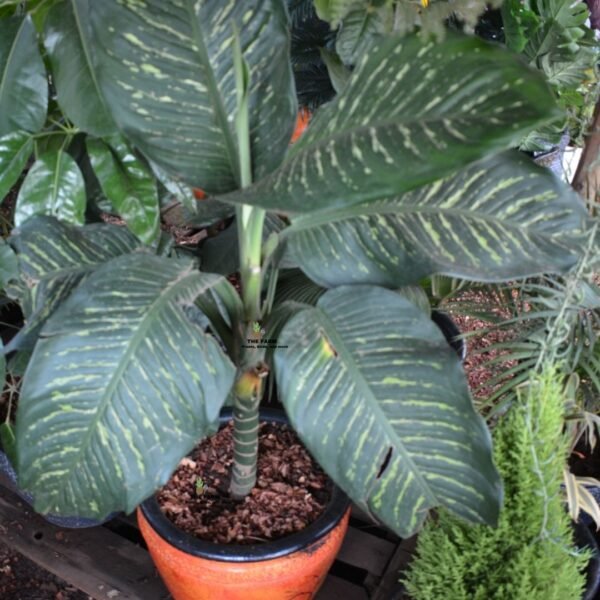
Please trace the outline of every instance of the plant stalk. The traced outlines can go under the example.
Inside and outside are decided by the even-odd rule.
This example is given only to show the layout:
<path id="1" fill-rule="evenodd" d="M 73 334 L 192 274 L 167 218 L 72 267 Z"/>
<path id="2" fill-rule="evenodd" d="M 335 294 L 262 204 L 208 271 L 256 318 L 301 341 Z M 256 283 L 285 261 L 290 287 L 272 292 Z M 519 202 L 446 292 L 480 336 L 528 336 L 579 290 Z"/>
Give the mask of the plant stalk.
<path id="1" fill-rule="evenodd" d="M 242 499 L 249 494 L 256 482 L 256 472 L 258 453 L 259 407 L 263 390 L 263 380 L 266 373 L 262 361 L 264 351 L 248 347 L 247 338 L 254 336 L 252 323 L 259 322 L 261 314 L 262 266 L 262 233 L 265 216 L 265 210 L 242 204 L 236 211 L 239 243 L 240 267 L 243 308 L 244 312 L 238 374 L 234 390 L 234 442 L 230 494 L 235 499 Z M 248 187 L 252 182 L 250 135 L 248 108 L 248 71 L 241 52 L 238 33 L 234 31 L 234 56 L 238 102 L 238 110 L 235 123 L 238 142 L 241 188 Z"/>

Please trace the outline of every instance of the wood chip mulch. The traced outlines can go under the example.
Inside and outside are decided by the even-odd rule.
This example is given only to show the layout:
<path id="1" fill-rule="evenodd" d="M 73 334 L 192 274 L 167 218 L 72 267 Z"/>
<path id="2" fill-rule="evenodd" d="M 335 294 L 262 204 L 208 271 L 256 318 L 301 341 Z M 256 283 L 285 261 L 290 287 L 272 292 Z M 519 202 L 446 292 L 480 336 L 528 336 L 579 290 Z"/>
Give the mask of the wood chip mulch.
<path id="1" fill-rule="evenodd" d="M 218 433 L 208 438 L 193 450 L 189 457 L 183 459 L 169 482 L 159 492 L 157 498 L 163 512 L 177 527 L 199 538 L 219 543 L 251 544 L 280 538 L 303 529 L 322 513 L 330 497 L 330 486 L 328 478 L 304 448 L 294 432 L 287 426 L 274 423 L 261 423 L 259 433 L 259 452 L 257 485 L 243 501 L 234 501 L 228 495 L 233 448 L 233 427 L 231 422 Z"/>

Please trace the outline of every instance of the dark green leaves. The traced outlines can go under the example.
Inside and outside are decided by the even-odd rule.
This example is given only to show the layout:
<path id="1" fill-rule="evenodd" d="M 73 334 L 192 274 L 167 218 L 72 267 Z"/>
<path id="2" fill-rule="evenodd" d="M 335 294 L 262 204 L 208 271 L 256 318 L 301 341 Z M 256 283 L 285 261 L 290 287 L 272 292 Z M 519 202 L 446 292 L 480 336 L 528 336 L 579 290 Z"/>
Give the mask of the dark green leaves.
<path id="1" fill-rule="evenodd" d="M 285 163 L 278 171 L 245 191 L 227 195 L 223 199 L 230 202 L 250 204 L 287 213 L 302 213 L 375 201 L 387 196 L 396 195 L 442 177 L 475 160 L 515 144 L 537 124 L 555 116 L 555 104 L 542 76 L 529 70 L 510 53 L 474 38 L 451 36 L 442 44 L 424 43 L 417 37 L 402 38 L 390 37 L 374 45 L 358 64 L 343 92 L 335 100 L 318 111 L 306 132 L 291 150 Z"/>
<path id="2" fill-rule="evenodd" d="M 41 128 L 45 120 L 48 98 L 48 87 L 44 65 L 38 49 L 35 29 L 30 17 L 15 17 L 0 19 L 0 137 L 17 130 L 24 130 L 35 133 Z"/>
<path id="3" fill-rule="evenodd" d="M 27 319 L 26 324 L 9 344 L 9 350 L 24 347 L 32 347 L 43 324 L 81 281 L 101 264 L 123 254 L 127 254 L 138 246 L 138 241 L 126 228 L 105 224 L 97 224 L 75 227 L 45 216 L 39 216 L 30 219 L 14 233 L 10 240 L 18 255 L 22 282 L 21 303 Z"/>
<path id="4" fill-rule="evenodd" d="M 466 379 L 459 360 L 433 322 L 422 312 L 396 293 L 371 286 L 348 286 L 329 291 L 318 302 L 316 307 L 306 307 L 289 321 L 279 336 L 275 359 L 276 375 L 281 398 L 292 423 L 309 450 L 332 478 L 359 506 L 373 514 L 402 537 L 412 536 L 432 507 L 443 505 L 469 521 L 495 523 L 500 503 L 500 480 L 491 460 L 491 441 L 484 423 L 472 406 Z"/>
<path id="5" fill-rule="evenodd" d="M 155 240 L 159 232 L 159 210 L 157 189 L 153 175 L 133 153 L 122 138 L 114 137 L 110 139 L 110 146 L 100 140 L 87 139 L 87 147 L 92 166 L 104 193 L 116 211 L 126 222 L 130 230 L 146 243 L 150 243 Z"/>
<path id="6" fill-rule="evenodd" d="M 566 270 L 576 262 L 578 256 L 572 247 L 584 229 L 587 217 L 583 204 L 575 193 L 546 169 L 534 165 L 527 157 L 517 152 L 504 154 L 474 164 L 452 176 L 399 196 L 337 210 L 322 211 L 313 215 L 301 215 L 292 219 L 292 226 L 284 232 L 290 258 L 316 282 L 327 287 L 348 283 L 373 283 L 393 287 L 414 283 L 433 273 L 442 273 L 467 279 L 491 281 Z"/>
<path id="7" fill-rule="evenodd" d="M 18 277 L 18 267 L 17 258 L 11 247 L 7 245 L 3 238 L 0 238 L 0 292 L 11 281 Z"/>
<path id="8" fill-rule="evenodd" d="M 224 280 L 220 277 L 200 274 L 191 261 L 167 259 L 146 254 L 132 254 L 115 259 L 101 267 L 74 292 L 44 328 L 25 377 L 17 413 L 18 467 L 20 485 L 34 493 L 37 511 L 102 518 L 114 510 L 132 511 L 136 505 L 165 483 L 179 461 L 200 438 L 216 430 L 219 412 L 232 384 L 235 369 L 216 341 L 186 317 L 186 311 L 194 308 L 194 300 Z"/>
<path id="9" fill-rule="evenodd" d="M 56 152 L 47 152 L 38 158 L 26 176 L 18 195 L 14 219 L 17 226 L 33 215 L 43 215 L 54 216 L 62 220 L 75 224 L 83 225 L 86 202 L 84 179 L 77 164 L 71 156 L 64 151 L 60 150 Z"/>
<path id="10" fill-rule="evenodd" d="M 0 138 L 0 203 L 18 179 L 27 163 L 27 162 L 33 151 L 33 141 L 30 134 L 25 131 L 15 131 Z"/>
<path id="11" fill-rule="evenodd" d="M 239 186 L 238 148 L 233 126 L 237 108 L 232 44 L 234 27 L 239 31 L 243 57 L 248 66 L 250 79 L 249 100 L 252 165 L 254 177 L 258 178 L 278 166 L 291 136 L 296 110 L 288 51 L 289 36 L 285 4 L 280 0 L 252 0 L 241 2 L 219 0 L 170 2 L 151 0 L 143 3 L 106 0 L 101 3 L 90 3 L 90 20 L 95 40 L 98 82 L 118 126 L 146 156 L 172 174 L 211 193 L 231 191 Z"/>
<path id="12" fill-rule="evenodd" d="M 68 0 L 53 6 L 47 17 L 44 42 L 52 65 L 53 77 L 60 105 L 65 114 L 76 126 L 93 135 L 102 136 L 114 133 L 116 128 L 103 100 L 96 77 L 96 70 L 93 63 L 93 46 L 90 39 L 91 33 L 89 26 L 89 7 L 88 0 Z"/>

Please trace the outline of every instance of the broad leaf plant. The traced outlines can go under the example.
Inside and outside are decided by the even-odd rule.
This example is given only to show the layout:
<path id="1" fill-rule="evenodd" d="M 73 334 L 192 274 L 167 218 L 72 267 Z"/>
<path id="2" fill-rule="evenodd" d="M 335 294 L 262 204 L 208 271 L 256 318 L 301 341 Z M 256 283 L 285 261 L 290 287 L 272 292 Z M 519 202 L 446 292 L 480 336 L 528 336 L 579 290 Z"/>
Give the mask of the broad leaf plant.
<path id="1" fill-rule="evenodd" d="M 555 101 L 543 78 L 506 50 L 471 37 L 449 34 L 441 44 L 414 36 L 380 38 L 363 53 L 341 94 L 317 111 L 303 137 L 290 147 L 297 108 L 289 51 L 289 26 L 285 0 L 66 0 L 54 2 L 43 19 L 11 11 L 0 22 L 0 191 L 5 194 L 37 150 L 17 201 L 17 230 L 0 248 L 4 289 L 22 304 L 27 324 L 6 349 L 29 358 L 16 417 L 14 456 L 21 486 L 34 493 L 37 511 L 100 517 L 117 510 L 129 511 L 165 483 L 181 459 L 199 440 L 217 430 L 220 410 L 226 401 L 233 402 L 234 450 L 230 492 L 242 500 L 255 484 L 259 406 L 268 380 L 273 382 L 294 428 L 317 461 L 354 502 L 404 537 L 417 530 L 431 507 L 442 506 L 472 522 L 495 523 L 501 502 L 501 482 L 492 461 L 490 435 L 473 406 L 462 364 L 429 316 L 398 291 L 436 273 L 480 281 L 499 281 L 547 272 L 564 272 L 577 262 L 587 221 L 582 203 L 565 185 L 513 149 L 526 134 L 557 116 Z M 167 250 L 157 243 L 157 181 L 171 189 L 203 188 L 209 199 L 187 201 L 190 222 L 235 216 L 221 253 L 213 243 L 211 261 Z M 129 227 L 85 222 L 85 204 L 99 189 Z M 240 295 L 223 275 L 204 268 L 226 253 L 239 260 Z M 69 144 L 39 143 L 54 122 L 68 130 Z M 49 98 L 46 68 L 52 73 Z"/>

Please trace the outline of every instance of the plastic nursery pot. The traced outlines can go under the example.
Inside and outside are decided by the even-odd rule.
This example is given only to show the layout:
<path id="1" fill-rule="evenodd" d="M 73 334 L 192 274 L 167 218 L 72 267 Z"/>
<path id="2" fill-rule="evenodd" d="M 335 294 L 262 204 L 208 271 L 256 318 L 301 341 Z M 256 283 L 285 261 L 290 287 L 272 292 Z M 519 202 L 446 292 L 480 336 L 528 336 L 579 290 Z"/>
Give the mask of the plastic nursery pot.
<path id="1" fill-rule="evenodd" d="M 463 363 L 467 354 L 467 347 L 465 339 L 460 337 L 462 333 L 452 318 L 445 312 L 437 310 L 432 310 L 431 314 L 431 318 L 441 331 L 450 345 L 455 351 Z"/>
<path id="2" fill-rule="evenodd" d="M 600 591 L 600 550 L 596 541 L 592 533 L 588 527 L 581 523 L 574 524 L 575 541 L 578 548 L 589 548 L 593 553 L 586 570 L 586 590 L 581 600 L 596 600 Z"/>
<path id="3" fill-rule="evenodd" d="M 350 511 L 348 499 L 342 491 L 334 487 L 331 499 L 323 514 L 303 530 L 272 542 L 250 545 L 224 545 L 201 540 L 180 530 L 162 514 L 155 496 L 147 500 L 138 508 L 138 523 L 149 550 L 162 578 L 175 600 L 304 600 L 310 600 L 321 585 L 340 548 L 347 529 Z M 288 422 L 282 412 L 261 409 L 261 421 Z M 230 409 L 221 416 L 222 425 L 232 417 Z"/>
<path id="4" fill-rule="evenodd" d="M 65 528 L 86 528 L 99 526 L 115 517 L 117 513 L 113 513 L 104 519 L 100 520 L 93 519 L 75 516 L 61 516 L 49 514 L 40 514 L 45 520 L 54 525 Z M 5 453 L 0 448 L 0 472 L 4 473 L 13 484 L 15 493 L 29 505 L 33 508 L 34 502 L 32 495 L 18 487 L 16 473 Z"/>

